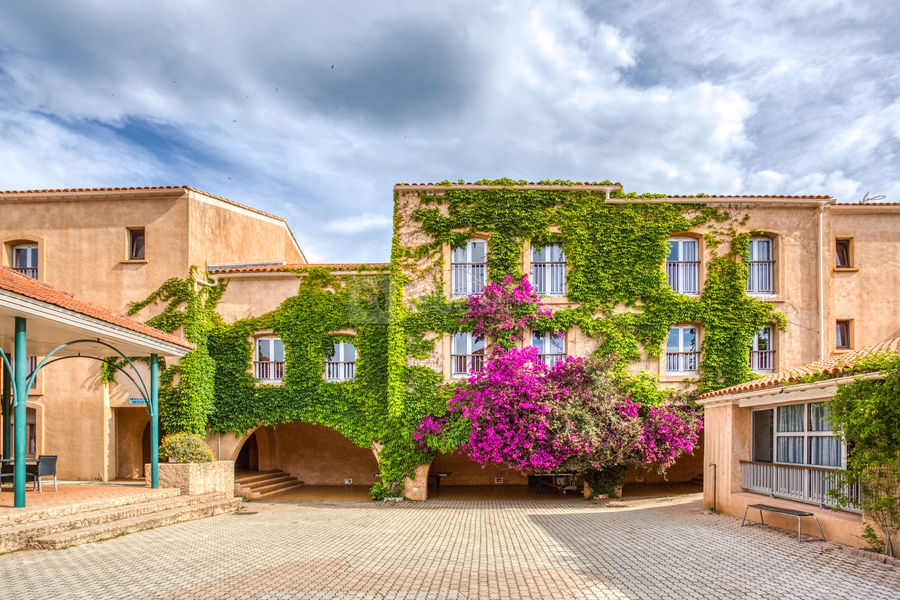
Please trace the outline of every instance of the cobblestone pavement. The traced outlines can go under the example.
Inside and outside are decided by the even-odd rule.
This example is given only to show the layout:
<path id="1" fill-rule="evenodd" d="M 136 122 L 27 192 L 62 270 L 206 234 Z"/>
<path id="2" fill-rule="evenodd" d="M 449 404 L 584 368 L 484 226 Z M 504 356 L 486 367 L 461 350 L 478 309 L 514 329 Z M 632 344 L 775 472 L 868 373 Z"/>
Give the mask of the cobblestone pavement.
<path id="1" fill-rule="evenodd" d="M 900 599 L 900 569 L 851 554 L 830 543 L 798 543 L 791 534 L 759 527 L 741 528 L 735 518 L 703 512 L 696 495 L 668 501 L 619 501 L 607 506 L 575 500 L 547 500 L 490 502 L 432 501 L 423 504 L 344 502 L 256 502 L 246 505 L 245 514 L 221 516 L 138 533 L 102 542 L 58 551 L 26 551 L 0 556 L 0 598 L 150 598 L 172 600 L 185 598 L 446 600 L 533 598 L 710 599 Z"/>

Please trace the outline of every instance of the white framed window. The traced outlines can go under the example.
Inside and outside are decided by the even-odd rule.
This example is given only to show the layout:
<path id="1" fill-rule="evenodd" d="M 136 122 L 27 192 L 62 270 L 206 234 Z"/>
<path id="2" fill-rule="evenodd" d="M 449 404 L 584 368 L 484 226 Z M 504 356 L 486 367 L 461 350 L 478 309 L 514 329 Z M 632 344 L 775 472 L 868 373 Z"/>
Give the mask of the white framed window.
<path id="1" fill-rule="evenodd" d="M 38 279 L 38 246 L 35 244 L 24 244 L 12 246 L 12 266 L 13 270 L 32 278 Z"/>
<path id="2" fill-rule="evenodd" d="M 749 247 L 748 275 L 747 288 L 748 294 L 761 295 L 774 294 L 774 265 L 773 240 L 768 237 L 751 237 Z"/>
<path id="3" fill-rule="evenodd" d="M 26 365 L 26 378 L 29 378 L 36 371 L 39 362 L 37 356 L 27 356 Z M 33 392 L 37 390 L 37 381 L 38 377 L 35 377 L 32 381 L 31 385 L 29 389 L 29 393 Z M 14 357 L 10 357 L 10 364 L 15 372 L 15 361 Z M 4 369 L 4 378 L 7 374 Z"/>
<path id="4" fill-rule="evenodd" d="M 697 327 L 687 325 L 671 327 L 666 346 L 666 374 L 694 374 L 698 373 L 699 355 L 697 333 Z"/>
<path id="5" fill-rule="evenodd" d="M 145 234 L 145 228 L 127 228 L 128 242 L 128 260 L 144 260 L 146 257 Z"/>
<path id="6" fill-rule="evenodd" d="M 356 348 L 352 343 L 346 342 L 333 342 L 331 353 L 326 359 L 325 379 L 328 381 L 348 381 L 355 378 Z"/>
<path id="7" fill-rule="evenodd" d="M 836 339 L 835 343 L 836 349 L 850 349 L 853 347 L 852 338 L 852 320 L 836 320 Z"/>
<path id="8" fill-rule="evenodd" d="M 285 362 L 284 346 L 282 340 L 276 337 L 262 337 L 256 339 L 256 346 L 254 362 L 254 374 L 256 378 L 265 381 L 280 381 L 284 378 Z"/>
<path id="9" fill-rule="evenodd" d="M 548 244 L 548 245 L 532 247 L 531 266 L 531 283 L 538 294 L 549 296 L 566 296 L 566 261 L 564 253 L 559 243 Z"/>
<path id="10" fill-rule="evenodd" d="M 482 240 L 469 240 L 464 246 L 452 249 L 451 258 L 451 280 L 452 296 L 461 297 L 481 293 L 485 287 L 487 271 L 486 262 L 486 242 Z"/>
<path id="11" fill-rule="evenodd" d="M 767 326 L 756 332 L 752 344 L 750 355 L 750 367 L 753 372 L 758 373 L 771 373 L 774 369 L 774 348 L 773 327 Z"/>
<path id="12" fill-rule="evenodd" d="M 461 377 L 468 376 L 470 373 L 479 371 L 483 368 L 483 364 L 485 351 L 485 344 L 483 339 L 476 339 L 474 335 L 468 332 L 460 332 L 453 335 L 451 342 L 451 373 L 453 377 Z"/>
<path id="13" fill-rule="evenodd" d="M 846 463 L 846 448 L 840 439 L 832 432 L 826 403 L 821 402 L 777 406 L 773 409 L 761 409 L 753 411 L 752 457 L 755 462 L 769 462 L 831 468 L 843 468 Z"/>
<path id="14" fill-rule="evenodd" d="M 693 238 L 669 238 L 669 250 L 666 263 L 666 272 L 668 284 L 675 292 L 693 295 L 699 294 L 699 268 L 698 241 Z"/>
<path id="15" fill-rule="evenodd" d="M 550 367 L 561 361 L 565 360 L 566 354 L 566 340 L 565 336 L 554 332 L 532 332 L 531 345 L 538 349 L 539 355 L 545 364 Z"/>

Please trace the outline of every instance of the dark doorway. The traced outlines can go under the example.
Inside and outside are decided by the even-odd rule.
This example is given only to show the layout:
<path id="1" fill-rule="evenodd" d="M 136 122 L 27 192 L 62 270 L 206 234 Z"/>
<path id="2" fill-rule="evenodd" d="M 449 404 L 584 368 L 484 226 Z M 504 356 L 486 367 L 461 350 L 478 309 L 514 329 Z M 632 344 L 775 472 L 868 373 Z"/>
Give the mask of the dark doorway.
<path id="1" fill-rule="evenodd" d="M 239 453 L 235 462 L 235 471 L 258 471 L 259 467 L 259 458 L 257 441 L 255 432 L 249 436 L 243 445 Z"/>
<path id="2" fill-rule="evenodd" d="M 151 429 L 152 421 L 145 426 L 142 436 L 142 466 L 151 463 Z"/>

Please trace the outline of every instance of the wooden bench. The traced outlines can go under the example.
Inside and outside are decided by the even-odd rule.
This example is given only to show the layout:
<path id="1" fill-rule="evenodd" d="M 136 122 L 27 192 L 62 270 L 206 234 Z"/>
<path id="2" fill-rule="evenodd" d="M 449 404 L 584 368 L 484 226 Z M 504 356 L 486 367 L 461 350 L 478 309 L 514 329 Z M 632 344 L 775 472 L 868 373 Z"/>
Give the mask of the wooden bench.
<path id="1" fill-rule="evenodd" d="M 764 504 L 751 504 L 746 507 L 744 517 L 742 521 L 741 528 L 745 525 L 749 509 L 754 509 L 759 511 L 761 524 L 765 525 L 763 518 L 763 512 L 765 511 L 797 518 L 798 524 L 798 542 L 802 542 L 801 527 L 801 517 L 812 517 L 816 524 L 821 537 L 821 541 L 826 541 L 820 525 L 814 513 L 805 511 L 801 511 L 777 506 Z M 807 541 L 812 541 L 816 538 L 811 538 Z"/>

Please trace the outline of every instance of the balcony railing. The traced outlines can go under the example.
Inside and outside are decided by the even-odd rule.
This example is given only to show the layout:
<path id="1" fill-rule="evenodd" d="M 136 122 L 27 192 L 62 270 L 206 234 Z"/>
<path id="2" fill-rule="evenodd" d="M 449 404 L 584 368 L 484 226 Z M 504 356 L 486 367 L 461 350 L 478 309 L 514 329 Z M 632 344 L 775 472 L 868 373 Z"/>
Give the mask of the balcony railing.
<path id="1" fill-rule="evenodd" d="M 566 354 L 539 354 L 539 356 L 542 360 L 548 367 L 553 367 L 557 362 L 565 361 Z"/>
<path id="2" fill-rule="evenodd" d="M 354 379 L 355 375 L 355 361 L 328 361 L 326 364 L 326 370 L 325 377 L 327 381 L 348 381 Z"/>
<path id="3" fill-rule="evenodd" d="M 284 376 L 285 363 L 276 361 L 254 361 L 254 374 L 257 379 L 268 381 L 281 381 Z"/>
<path id="4" fill-rule="evenodd" d="M 32 278 L 37 279 L 38 275 L 38 267 L 13 267 L 13 270 L 17 272 Z"/>
<path id="5" fill-rule="evenodd" d="M 741 461 L 742 473 L 742 489 L 749 491 L 768 495 L 773 498 L 778 497 L 826 507 L 835 507 L 838 503 L 829 495 L 829 491 L 841 485 L 835 469 L 803 465 L 778 464 L 748 461 Z M 842 509 L 852 512 L 861 512 L 859 508 L 860 486 L 844 484 L 842 493 L 851 499 L 849 505 Z"/>
<path id="6" fill-rule="evenodd" d="M 747 287 L 747 292 L 753 294 L 770 294 L 774 293 L 773 271 L 774 261 L 749 261 L 748 265 L 749 269 Z"/>
<path id="7" fill-rule="evenodd" d="M 750 351 L 750 367 L 753 372 L 760 373 L 771 373 L 774 369 L 774 350 L 769 350 L 765 351 Z"/>
<path id="8" fill-rule="evenodd" d="M 700 353 L 696 351 L 692 352 L 666 352 L 666 371 L 670 373 L 696 373 L 698 369 L 699 357 Z"/>
<path id="9" fill-rule="evenodd" d="M 483 367 L 484 356 L 480 354 L 466 354 L 462 355 L 451 355 L 452 371 L 452 375 L 457 376 L 469 375 L 470 373 L 480 371 Z"/>
<path id="10" fill-rule="evenodd" d="M 566 293 L 565 286 L 566 262 L 542 263 L 534 263 L 533 261 L 532 266 L 531 282 L 536 292 L 539 294 L 551 296 L 564 296 Z"/>
<path id="11" fill-rule="evenodd" d="M 676 292 L 688 294 L 697 294 L 699 291 L 699 261 L 670 261 L 666 263 L 666 271 L 668 284 Z"/>
<path id="12" fill-rule="evenodd" d="M 485 285 L 486 277 L 486 265 L 483 263 L 452 263 L 451 270 L 452 296 L 465 296 L 475 294 L 481 294 Z"/>

